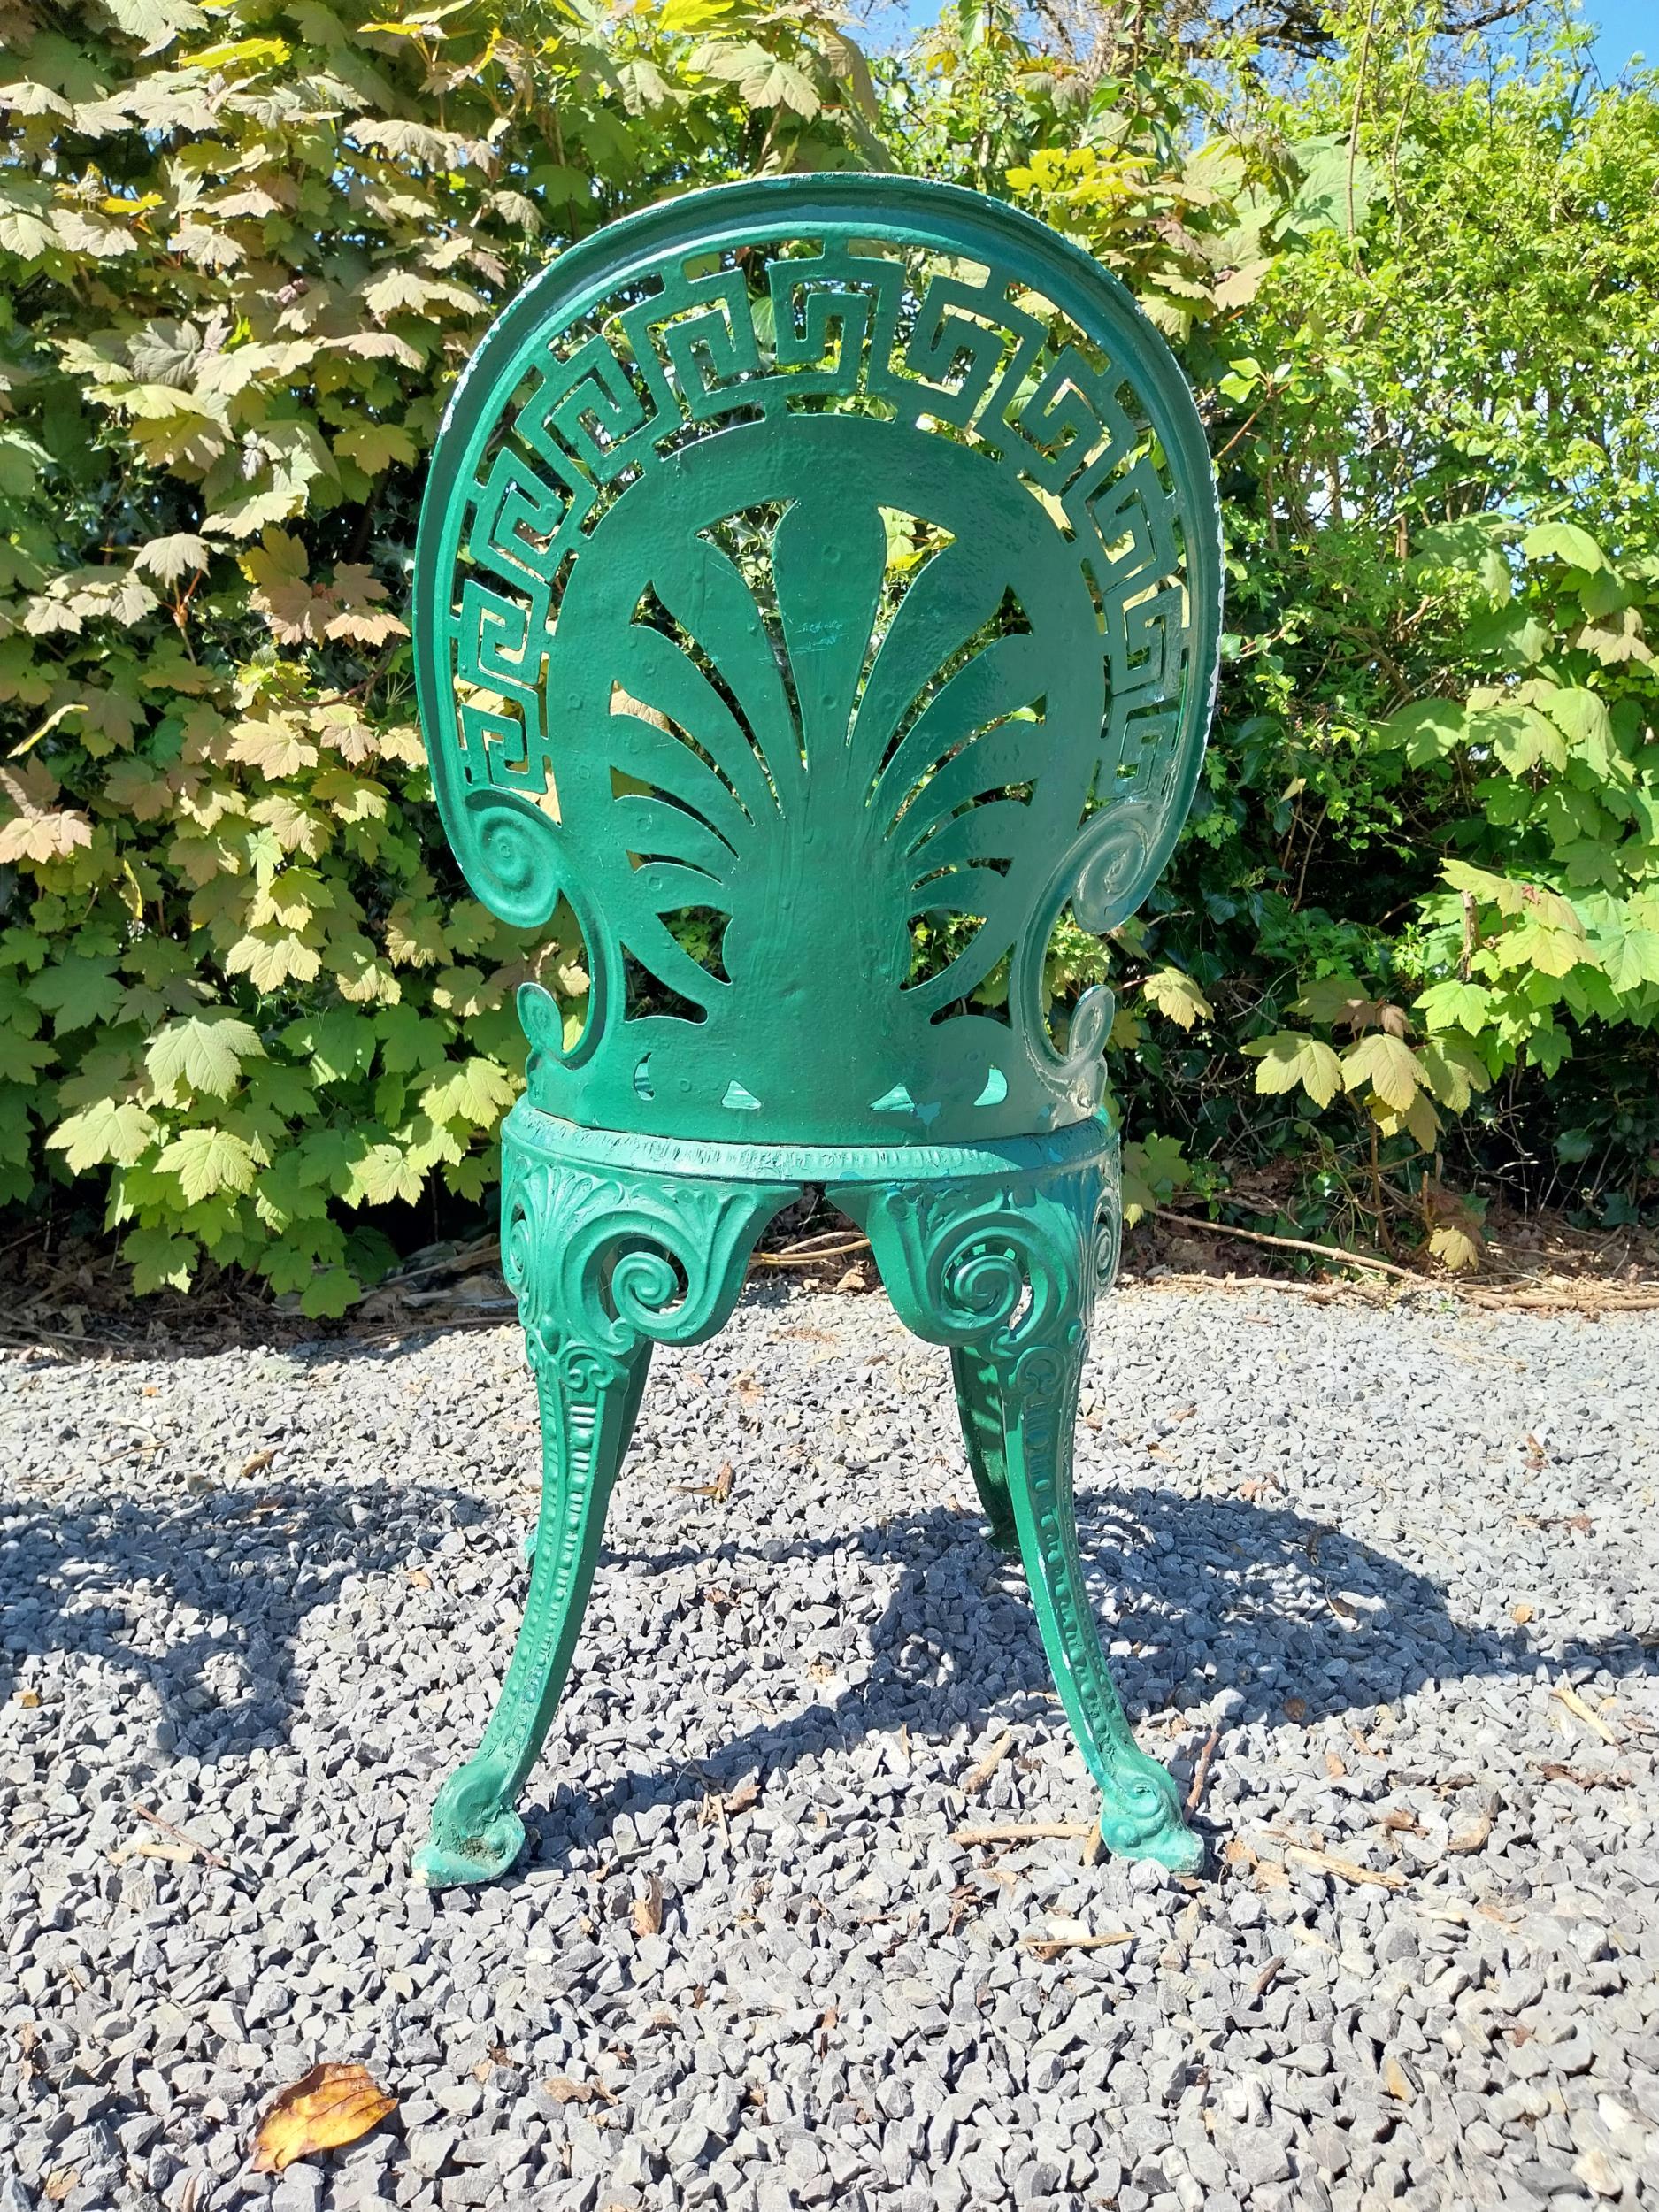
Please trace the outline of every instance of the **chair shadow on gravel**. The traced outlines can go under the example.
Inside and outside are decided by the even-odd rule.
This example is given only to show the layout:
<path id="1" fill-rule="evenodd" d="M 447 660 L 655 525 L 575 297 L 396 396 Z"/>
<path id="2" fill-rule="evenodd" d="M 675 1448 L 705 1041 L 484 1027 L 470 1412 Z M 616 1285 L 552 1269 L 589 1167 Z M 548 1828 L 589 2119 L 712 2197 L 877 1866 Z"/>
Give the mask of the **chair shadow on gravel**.
<path id="1" fill-rule="evenodd" d="M 1631 1636 L 1541 1646 L 1519 1629 L 1465 1628 L 1453 1620 L 1438 1585 L 1373 1548 L 1286 1509 L 1154 1492 L 1093 1488 L 1078 1498 L 1080 1546 L 1096 1617 L 1131 1722 L 1171 1720 L 1225 1686 L 1242 1697 L 1231 1724 L 1286 1722 L 1286 1701 L 1299 1698 L 1301 1727 L 1348 1712 L 1364 1717 L 1429 1683 L 1512 1678 L 1588 1667 L 1624 1678 L 1659 1672 L 1659 1654 Z M 874 1662 L 868 1683 L 766 1724 L 738 1731 L 707 1759 L 670 1770 L 636 1767 L 595 1791 L 559 1781 L 557 1722 L 522 1807 L 530 1839 L 521 1871 L 559 1866 L 572 1845 L 600 1838 L 619 1814 L 730 1789 L 869 1737 L 1031 1720 L 1065 1733 L 1020 1567 L 991 1549 L 975 1511 L 938 1506 L 824 1540 L 770 1544 L 762 1527 L 702 1550 L 689 1546 L 630 1558 L 645 1571 L 700 1566 L 712 1586 L 765 1590 L 790 1563 L 856 1550 L 901 1565 L 900 1584 L 859 1646 Z M 610 1717 L 626 1716 L 626 1687 Z"/>
<path id="2" fill-rule="evenodd" d="M 22 1654 L 56 1648 L 86 1654 L 153 1689 L 171 1731 L 156 1749 L 212 1763 L 284 1741 L 303 1699 L 292 1669 L 294 1644 L 311 1610 L 333 1602 L 347 1578 L 402 1572 L 417 1529 L 428 1548 L 450 1532 L 485 1531 L 499 1551 L 502 1598 L 521 1599 L 525 1571 L 496 1506 L 461 1489 L 423 1483 L 222 1490 L 151 1507 L 135 1501 L 11 1517 L 0 1557 L 0 1699 Z M 1287 1697 L 1302 1699 L 1304 1724 L 1386 1703 L 1431 1681 L 1469 1681 L 1588 1666 L 1625 1677 L 1659 1670 L 1659 1655 L 1630 1637 L 1543 1646 L 1519 1629 L 1465 1628 L 1452 1620 L 1440 1586 L 1379 1551 L 1282 1507 L 1094 1486 L 1079 1495 L 1079 1532 L 1092 1598 L 1131 1719 L 1170 1718 L 1226 1686 L 1243 1700 L 1235 1721 L 1281 1722 Z M 762 1724 L 739 1728 L 703 1762 L 665 1769 L 626 1762 L 598 1791 L 560 1783 L 561 1720 L 526 1790 L 527 1866 L 556 1864 L 626 1810 L 693 1798 L 875 1736 L 1030 1719 L 1064 1732 L 1020 1569 L 989 1548 L 975 1512 L 937 1503 L 866 1528 L 788 1542 L 730 1512 L 719 1541 L 627 1555 L 644 1571 L 696 1569 L 696 1586 L 766 1593 L 803 1561 L 826 1563 L 815 1595 L 830 1599 L 836 1556 L 897 1564 L 899 1581 L 879 1617 L 854 1638 L 853 1653 L 872 1662 L 869 1678 Z M 140 1646 L 128 1631 L 128 1590 L 144 1578 L 193 1610 L 199 1625 L 162 1647 Z M 452 1602 L 427 1632 L 462 1651 L 478 1633 L 480 1600 Z M 754 1675 L 734 1640 L 735 1693 L 764 1681 L 797 1694 L 812 1651 L 806 1623 L 799 1671 Z M 609 1717 L 626 1724 L 629 1681 L 651 1665 L 649 1651 L 635 1651 L 609 1701 Z M 475 1747 L 461 1740 L 423 1743 L 417 1765 L 449 1768 Z M 576 1681 L 605 1666 L 591 1632 L 577 1648 Z"/>
<path id="3" fill-rule="evenodd" d="M 415 1522 L 437 1534 L 495 1525 L 495 1510 L 468 1493 L 439 1486 L 366 1483 L 351 1486 L 244 1486 L 151 1505 L 125 1496 L 99 1506 L 10 1514 L 0 1553 L 0 1702 L 8 1698 L 21 1658 L 53 1648 L 84 1654 L 154 1691 L 173 1740 L 157 1747 L 210 1763 L 284 1741 L 301 1698 L 292 1674 L 293 1646 L 309 1613 L 334 1601 L 347 1578 L 393 1572 L 409 1558 Z M 166 1604 L 190 1607 L 202 1624 L 165 1644 L 140 1644 L 128 1631 L 129 1605 L 142 1613 L 146 1601 L 127 1594 L 141 1581 L 165 1592 Z"/>

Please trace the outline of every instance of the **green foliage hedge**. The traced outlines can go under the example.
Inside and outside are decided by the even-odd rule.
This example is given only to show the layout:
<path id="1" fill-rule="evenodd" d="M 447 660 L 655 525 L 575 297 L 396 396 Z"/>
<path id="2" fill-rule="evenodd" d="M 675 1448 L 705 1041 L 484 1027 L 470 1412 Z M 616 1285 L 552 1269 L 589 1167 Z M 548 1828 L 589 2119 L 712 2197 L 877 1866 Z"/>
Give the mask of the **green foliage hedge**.
<path id="1" fill-rule="evenodd" d="M 354 0 L 99 0 L 92 9 L 8 7 L 0 115 L 0 1196 L 36 1210 L 102 1184 L 138 1286 L 188 1283 L 204 1260 L 252 1269 L 316 1314 L 340 1310 L 388 1260 L 400 1203 L 489 1187 L 497 1123 L 521 1081 L 513 987 L 535 975 L 578 1013 L 586 982 L 576 941 L 526 941 L 468 900 L 447 864 L 412 718 L 403 608 L 423 458 L 456 371 L 529 269 L 598 222 L 668 191 L 764 168 L 882 161 L 968 180 L 1033 207 L 1122 272 L 1181 349 L 1212 426 L 1233 565 L 1228 661 L 1206 793 L 1156 910 L 1102 949 L 1066 933 L 1049 967 L 1057 991 L 1109 972 L 1121 1000 L 1113 1045 L 1139 1204 L 1193 1183 L 1217 1201 L 1471 1261 L 1484 1197 L 1507 1176 L 1619 1217 L 1650 1195 L 1659 979 L 1659 687 L 1647 633 L 1659 609 L 1653 441 L 1659 426 L 1659 104 L 1651 79 L 1596 96 L 1570 38 L 1513 69 L 1447 50 L 1421 5 L 1366 0 L 1322 62 L 1277 89 L 1259 55 L 1199 73 L 1153 37 L 1133 75 L 1032 46 L 1002 8 L 965 2 L 908 56 L 871 67 L 827 15 L 707 0 L 611 17 L 580 5 L 365 8 Z"/>

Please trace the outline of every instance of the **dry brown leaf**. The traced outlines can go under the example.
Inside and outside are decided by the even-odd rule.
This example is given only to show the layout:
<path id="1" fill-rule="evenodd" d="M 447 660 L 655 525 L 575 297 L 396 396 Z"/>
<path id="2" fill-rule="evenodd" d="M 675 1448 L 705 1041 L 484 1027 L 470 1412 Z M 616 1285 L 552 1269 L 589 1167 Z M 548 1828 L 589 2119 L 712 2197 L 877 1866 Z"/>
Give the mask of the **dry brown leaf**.
<path id="1" fill-rule="evenodd" d="M 729 1815 L 749 1809 L 759 1801 L 760 1786 L 757 1779 L 751 1776 L 726 1795 L 722 1801 L 725 1811 Z"/>
<path id="2" fill-rule="evenodd" d="M 660 1934 L 664 1923 L 664 1908 L 662 1882 L 654 1873 L 650 1878 L 647 1896 L 633 1900 L 630 1909 L 630 1920 L 634 1933 L 641 1938 Z"/>
<path id="3" fill-rule="evenodd" d="M 1511 1607 L 1511 1617 L 1517 1625 L 1525 1626 L 1534 1618 L 1534 1608 L 1530 1604 L 1522 1602 Z"/>
<path id="4" fill-rule="evenodd" d="M 1387 1830 L 1404 1832 L 1422 1833 L 1422 1826 L 1417 1816 L 1407 1808 L 1389 1807 L 1385 1809 L 1378 1817 L 1378 1824 Z"/>
<path id="5" fill-rule="evenodd" d="M 866 1280 L 862 1268 L 855 1264 L 848 1269 L 838 1279 L 834 1286 L 836 1292 L 847 1292 L 863 1290 L 866 1286 Z"/>
<path id="6" fill-rule="evenodd" d="M 397 2101 L 378 2085 L 364 2067 L 355 2064 L 321 2063 L 280 2093 L 263 2115 L 257 2130 L 252 2165 L 256 2172 L 281 2172 L 295 2160 L 355 2142 L 396 2109 Z"/>
<path id="7" fill-rule="evenodd" d="M 1348 1771 L 1345 1763 L 1334 1750 L 1327 1750 L 1325 1755 L 1325 1763 L 1327 1776 L 1333 1780 L 1344 1778 Z"/>
<path id="8" fill-rule="evenodd" d="M 1405 2105 L 1414 2101 L 1417 2092 L 1415 2084 L 1407 2070 L 1391 2053 L 1384 2056 L 1380 2070 L 1381 2085 L 1386 2093 Z"/>
<path id="9" fill-rule="evenodd" d="M 426 1570 L 419 1568 L 406 1570 L 406 1578 L 411 1585 L 416 1587 L 427 1590 L 432 1589 L 433 1586 L 431 1576 Z"/>
<path id="10" fill-rule="evenodd" d="M 541 2084 L 543 2093 L 558 2104 L 585 2104 L 602 2100 L 608 2103 L 616 2102 L 616 2093 L 597 2080 L 580 2081 L 567 2076 L 553 2076 Z"/>
<path id="11" fill-rule="evenodd" d="M 1467 1855 L 1479 1850 L 1490 1838 L 1494 1824 L 1492 1816 L 1484 1812 L 1477 1816 L 1470 1825 L 1450 1838 L 1446 1846 L 1447 1855 Z"/>
<path id="12" fill-rule="evenodd" d="M 32 1688 L 23 1688 L 16 1693 L 15 1702 L 20 1707 L 26 1709 L 38 1709 L 42 1702 L 40 1694 Z"/>
<path id="13" fill-rule="evenodd" d="M 1542 1762 L 1538 1764 L 1538 1771 L 1548 1780 L 1570 1783 L 1582 1788 L 1603 1787 L 1624 1788 L 1632 1786 L 1632 1776 L 1625 1770 L 1602 1774 L 1585 1771 L 1555 1762 Z"/>

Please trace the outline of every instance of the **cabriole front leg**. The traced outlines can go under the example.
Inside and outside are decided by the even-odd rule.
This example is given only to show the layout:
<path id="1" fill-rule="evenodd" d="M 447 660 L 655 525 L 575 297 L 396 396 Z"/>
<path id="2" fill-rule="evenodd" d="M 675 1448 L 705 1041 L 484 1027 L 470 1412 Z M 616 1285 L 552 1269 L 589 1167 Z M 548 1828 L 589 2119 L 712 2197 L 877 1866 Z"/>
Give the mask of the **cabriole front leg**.
<path id="1" fill-rule="evenodd" d="M 623 1356 L 534 1331 L 527 1347 L 538 1392 L 543 1446 L 543 1494 L 524 1619 L 496 1708 L 476 1754 L 444 1784 L 434 1809 L 429 1839 L 415 1855 L 415 1872 L 430 1886 L 485 1882 L 504 1872 L 518 1857 L 526 1834 L 515 1801 L 540 1753 L 563 1693 L 595 1571 L 611 1492 L 628 1443 L 649 1358 L 649 1342 Z"/>
<path id="2" fill-rule="evenodd" d="M 541 1748 L 568 1674 L 597 1559 L 609 1497 L 632 1433 L 653 1341 L 693 1344 L 718 1331 L 735 1304 L 756 1235 L 800 1187 L 588 1164 L 559 1125 L 520 1105 L 503 1130 L 503 1269 L 518 1298 L 541 1408 L 544 1486 L 525 1617 L 499 1701 L 477 1753 L 443 1785 L 434 1806 L 429 1839 L 414 1857 L 416 1874 L 432 1886 L 486 1881 L 506 1871 L 523 1845 L 525 1831 L 514 1803 Z"/>
<path id="3" fill-rule="evenodd" d="M 1190 1871 L 1202 1863 L 1203 1844 L 1185 1824 L 1179 1791 L 1166 1770 L 1138 1748 L 1116 1692 L 1089 1605 L 1077 1543 L 1072 1475 L 1074 1424 L 1089 1317 L 1115 1248 L 1115 1195 L 1107 1156 L 999 1186 L 974 1181 L 833 1193 L 839 1203 L 862 1213 L 887 1290 L 902 1320 L 922 1338 L 950 1345 L 968 1453 L 995 1532 L 1002 1485 L 1056 1687 L 1102 1801 L 1101 1837 L 1111 1851 Z"/>

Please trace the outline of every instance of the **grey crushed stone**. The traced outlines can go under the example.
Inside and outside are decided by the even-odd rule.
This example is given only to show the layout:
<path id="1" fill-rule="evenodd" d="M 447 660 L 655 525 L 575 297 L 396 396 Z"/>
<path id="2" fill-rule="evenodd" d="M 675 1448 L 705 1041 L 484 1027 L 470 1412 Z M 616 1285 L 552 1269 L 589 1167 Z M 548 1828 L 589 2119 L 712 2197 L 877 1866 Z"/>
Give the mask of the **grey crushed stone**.
<path id="1" fill-rule="evenodd" d="M 477 1742 L 518 1622 L 536 1456 L 534 1402 L 515 1331 L 449 1332 L 395 1347 L 0 1363 L 0 2212 L 423 2208 L 1087 2208 L 1131 2212 L 1356 2212 L 1659 2203 L 1659 1326 L 1159 1291 L 1120 1289 L 1099 1319 L 1079 1432 L 1079 1517 L 1094 1599 L 1141 1741 L 1187 1778 L 1207 1740 L 1213 1875 L 1194 1886 L 1044 1839 L 993 1852 L 951 1842 L 961 1823 L 1087 1819 L 1092 1792 L 1054 1701 L 1022 1583 L 979 1538 L 941 1351 L 911 1343 L 879 1299 L 752 1298 L 714 1344 L 658 1355 L 563 1710 L 525 1799 L 530 1850 L 499 1886 L 435 1898 L 410 1885 L 407 1861 L 440 1777 Z M 352 2149 L 263 2178 L 247 2166 L 252 2126 L 268 2098 L 319 2059 L 363 2061 L 402 2101 L 396 2117 Z M 1046 1959 L 1021 1940 L 1071 1920 L 1131 1940 Z M 223 1867 L 151 1855 L 170 1836 L 135 1806 L 209 1846 Z M 1298 1847 L 1394 1877 L 1396 1888 L 1333 1878 Z M 1014 1745 L 972 1801 L 963 1781 L 1008 1731 Z M 629 1912 L 657 1881 L 662 1933 L 637 1934 Z M 1563 1681 L 1603 1717 L 1609 1744 L 1556 1694 Z M 729 1461 L 730 1499 L 701 1494 Z"/>

